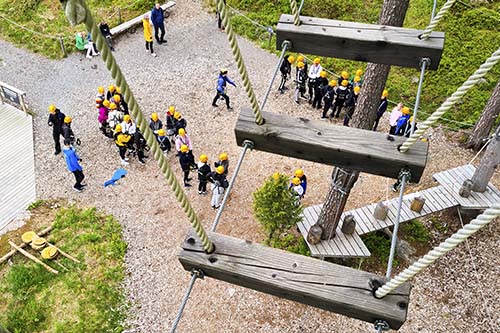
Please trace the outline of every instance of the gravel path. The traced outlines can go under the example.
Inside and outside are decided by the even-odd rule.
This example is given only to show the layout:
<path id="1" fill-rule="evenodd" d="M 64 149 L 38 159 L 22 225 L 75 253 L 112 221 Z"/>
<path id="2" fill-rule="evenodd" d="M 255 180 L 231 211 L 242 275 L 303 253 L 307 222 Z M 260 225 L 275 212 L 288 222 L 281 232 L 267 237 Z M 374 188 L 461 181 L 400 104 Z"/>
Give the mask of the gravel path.
<path id="1" fill-rule="evenodd" d="M 98 207 L 116 216 L 124 227 L 124 239 L 128 242 L 126 290 L 133 305 L 130 312 L 131 332 L 153 333 L 166 331 L 174 318 L 189 278 L 176 259 L 179 246 L 188 229 L 187 220 L 153 161 L 142 167 L 134 161 L 128 168 L 129 174 L 118 186 L 104 189 L 102 185 L 119 165 L 119 158 L 113 143 L 99 133 L 93 101 L 97 86 L 111 83 L 110 75 L 99 58 L 89 60 L 74 54 L 63 60 L 51 61 L 0 41 L 0 79 L 27 92 L 29 104 L 39 116 L 34 118 L 37 193 L 40 198 L 62 197 Z M 241 150 L 235 144 L 232 129 L 241 106 L 248 106 L 225 35 L 217 31 L 213 16 L 206 14 L 198 1 L 179 2 L 173 10 L 172 18 L 167 27 L 167 46 L 155 46 L 158 57 L 153 59 L 144 49 L 142 31 L 119 39 L 115 55 L 144 113 L 164 112 L 169 104 L 175 104 L 188 121 L 188 130 L 194 142 L 195 156 L 207 152 L 212 163 L 220 151 L 228 151 L 233 166 Z M 469 242 L 477 269 L 477 277 L 466 246 L 461 246 L 415 279 L 407 322 L 401 332 L 483 332 L 498 329 L 500 309 L 498 303 L 500 265 L 497 256 L 499 227 L 497 223 L 482 231 Z M 179 327 L 179 332 L 369 332 L 373 328 L 368 324 L 210 279 L 197 283 Z M 303 167 L 310 181 L 308 195 L 304 202 L 307 206 L 321 202 L 326 194 L 331 167 L 259 152 L 250 152 L 245 162 L 218 231 L 233 236 L 261 242 L 263 236 L 252 216 L 251 194 L 273 170 L 291 174 L 296 167 Z M 63 159 L 54 156 L 51 134 L 46 124 L 46 108 L 52 102 L 74 118 L 74 130 L 83 143 L 80 149 L 89 186 L 82 194 L 71 191 L 73 176 L 67 173 Z M 422 183 L 411 187 L 410 191 L 432 186 L 431 173 L 466 163 L 473 155 L 447 139 L 441 130 L 432 131 L 431 155 Z M 263 95 L 278 58 L 240 38 L 240 44 L 257 96 Z M 386 198 L 386 178 L 362 174 L 350 198 L 347 209 Z M 216 109 L 209 106 L 214 93 L 217 70 L 222 67 L 229 67 L 229 75 L 237 81 L 238 89 L 228 88 L 235 110 L 229 113 L 223 106 Z M 273 92 L 266 107 L 268 111 L 286 113 L 294 116 L 319 117 L 307 105 L 296 106 L 288 95 L 280 95 Z M 216 214 L 210 209 L 209 197 L 199 197 L 195 188 L 186 191 L 201 219 L 208 227 Z M 176 157 L 168 156 L 179 178 L 181 174 Z M 500 178 L 496 173 L 496 185 L 500 186 Z"/>

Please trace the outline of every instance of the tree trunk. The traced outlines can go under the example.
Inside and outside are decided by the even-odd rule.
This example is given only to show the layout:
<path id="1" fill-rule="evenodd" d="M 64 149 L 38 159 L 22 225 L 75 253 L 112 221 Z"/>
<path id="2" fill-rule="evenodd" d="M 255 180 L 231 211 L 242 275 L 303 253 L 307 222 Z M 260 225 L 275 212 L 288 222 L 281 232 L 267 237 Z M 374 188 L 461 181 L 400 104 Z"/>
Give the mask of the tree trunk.
<path id="1" fill-rule="evenodd" d="M 355 171 L 338 168 L 334 168 L 331 186 L 316 225 L 322 227 L 322 239 L 329 239 L 334 238 L 337 226 L 351 190 L 359 176 L 359 172 Z M 376 64 L 368 63 L 363 84 L 355 111 L 353 121 L 353 127 L 365 129 L 372 129 L 376 117 L 376 113 L 380 100 L 390 69 L 389 65 Z M 402 26 L 410 0 L 385 0 L 384 2 L 378 24 L 392 26 Z"/>
<path id="2" fill-rule="evenodd" d="M 500 163 L 500 125 L 496 131 L 483 156 L 472 178 L 472 190 L 476 192 L 483 192 L 486 190 L 488 183 L 492 177 L 495 171 L 495 169 Z"/>
<path id="3" fill-rule="evenodd" d="M 480 117 L 476 123 L 467 143 L 465 147 L 472 149 L 476 151 L 480 150 L 485 143 L 494 125 L 495 121 L 500 114 L 500 80 L 499 80 Z"/>

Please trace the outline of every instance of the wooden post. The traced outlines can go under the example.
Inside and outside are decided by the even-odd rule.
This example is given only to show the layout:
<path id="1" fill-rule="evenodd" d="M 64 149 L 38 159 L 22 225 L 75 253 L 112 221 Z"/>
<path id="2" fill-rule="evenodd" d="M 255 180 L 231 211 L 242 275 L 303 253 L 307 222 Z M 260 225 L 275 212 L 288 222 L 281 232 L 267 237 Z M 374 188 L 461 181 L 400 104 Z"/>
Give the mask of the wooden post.
<path id="1" fill-rule="evenodd" d="M 41 265 L 50 272 L 56 274 L 58 274 L 58 271 L 49 266 L 44 263 L 39 259 L 32 255 L 28 252 L 24 250 L 20 247 L 13 243 L 14 242 L 9 241 L 9 243 L 14 249 L 18 251 L 22 254 L 28 258 Z"/>
<path id="2" fill-rule="evenodd" d="M 119 6 L 118 9 L 118 24 L 121 24 L 122 22 L 121 12 L 121 8 Z"/>
<path id="3" fill-rule="evenodd" d="M 0 259 L 0 263 L 1 265 L 4 261 L 5 262 L 17 252 L 15 249 L 13 249 L 2 257 Z M 49 233 L 52 229 L 52 226 L 49 226 L 38 233 L 36 234 L 40 237 L 44 236 Z M 29 244 L 23 243 L 18 247 L 23 248 L 27 246 Z"/>
<path id="4" fill-rule="evenodd" d="M 215 243 L 215 252 L 207 254 L 198 238 L 194 234 L 188 235 L 178 256 L 183 268 L 189 271 L 194 268 L 201 270 L 206 276 L 273 295 L 372 323 L 379 319 L 387 321 L 392 329 L 399 329 L 406 319 L 411 285 L 407 283 L 380 300 L 374 297 L 373 290 L 377 284 L 383 283 L 384 278 L 374 274 L 303 256 L 215 233 L 209 233 L 209 238 Z"/>
<path id="5" fill-rule="evenodd" d="M 489 182 L 494 173 L 496 168 L 500 163 L 500 125 L 496 130 L 491 141 L 484 154 L 472 178 L 472 190 L 476 192 L 485 192 Z"/>

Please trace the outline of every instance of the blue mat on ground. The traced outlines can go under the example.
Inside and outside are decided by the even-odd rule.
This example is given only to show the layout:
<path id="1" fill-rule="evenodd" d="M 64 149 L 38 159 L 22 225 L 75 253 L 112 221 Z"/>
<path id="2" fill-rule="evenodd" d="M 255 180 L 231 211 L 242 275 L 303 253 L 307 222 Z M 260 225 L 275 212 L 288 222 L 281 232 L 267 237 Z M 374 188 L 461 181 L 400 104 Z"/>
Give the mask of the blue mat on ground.
<path id="1" fill-rule="evenodd" d="M 125 169 L 121 168 L 118 168 L 114 173 L 111 179 L 106 181 L 104 184 L 104 187 L 106 187 L 110 185 L 115 185 L 116 182 L 122 178 L 126 176 L 127 172 Z"/>

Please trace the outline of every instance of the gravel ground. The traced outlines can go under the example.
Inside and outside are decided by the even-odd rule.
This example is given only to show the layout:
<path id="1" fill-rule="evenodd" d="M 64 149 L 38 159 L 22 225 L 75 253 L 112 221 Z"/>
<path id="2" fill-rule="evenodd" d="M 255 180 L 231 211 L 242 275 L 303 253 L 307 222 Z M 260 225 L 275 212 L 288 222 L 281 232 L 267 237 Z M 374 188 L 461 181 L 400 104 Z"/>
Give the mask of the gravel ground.
<path id="1" fill-rule="evenodd" d="M 174 318 L 190 276 L 181 267 L 175 257 L 188 228 L 187 220 L 153 161 L 142 167 L 134 160 L 128 168 L 129 174 L 115 187 L 103 188 L 102 184 L 120 164 L 115 145 L 99 133 L 93 100 L 97 86 L 111 83 L 110 75 L 99 58 L 89 60 L 74 54 L 63 60 L 52 61 L 16 48 L 0 40 L 0 79 L 27 92 L 29 104 L 38 115 L 34 120 L 35 150 L 38 196 L 43 199 L 62 197 L 77 201 L 84 205 L 94 205 L 118 218 L 124 229 L 124 238 L 128 242 L 126 290 L 132 303 L 129 322 L 132 332 L 165 332 Z M 235 144 L 232 130 L 240 108 L 248 105 L 225 34 L 218 32 L 213 16 L 205 13 L 199 1 L 178 2 L 167 28 L 167 45 L 155 46 L 158 57 L 153 59 L 144 49 L 142 32 L 122 37 L 118 43 L 115 55 L 144 113 L 164 112 L 169 104 L 175 104 L 188 121 L 188 130 L 194 142 L 195 156 L 207 152 L 212 163 L 219 152 L 227 151 L 234 166 L 241 150 Z M 401 332 L 481 332 L 498 330 L 500 308 L 498 302 L 500 265 L 497 256 L 499 226 L 496 222 L 469 240 L 473 261 L 466 246 L 461 246 L 414 279 L 408 319 Z M 185 332 L 365 332 L 373 330 L 369 324 L 214 280 L 207 279 L 197 283 L 178 330 Z M 263 236 L 252 216 L 251 194 L 273 170 L 291 174 L 296 167 L 304 168 L 309 180 L 309 190 L 304 205 L 321 203 L 327 191 L 331 167 L 254 151 L 248 154 L 218 230 L 222 233 L 261 242 Z M 84 144 L 79 148 L 89 187 L 82 193 L 74 193 L 71 188 L 73 177 L 67 172 L 62 157 L 53 157 L 53 145 L 50 130 L 46 125 L 47 107 L 51 103 L 58 105 L 64 113 L 74 118 L 73 128 Z M 431 139 L 429 162 L 422 183 L 409 187 L 413 191 L 432 186 L 431 174 L 466 163 L 473 157 L 438 129 L 430 131 Z M 278 58 L 240 38 L 240 44 L 257 96 L 263 95 Z M 385 178 L 363 174 L 351 194 L 347 209 L 386 199 L 388 182 Z M 214 94 L 217 71 L 222 67 L 229 67 L 229 76 L 237 80 L 238 88 L 230 87 L 228 92 L 236 109 L 229 113 L 224 107 L 213 108 L 209 105 Z M 272 92 L 266 110 L 313 118 L 320 116 L 307 105 L 295 106 L 289 94 L 282 95 Z M 209 204 L 210 197 L 199 197 L 195 188 L 190 188 L 187 194 L 204 225 L 209 226 L 215 215 Z M 171 164 L 180 180 L 181 173 L 175 157 L 169 156 Z M 500 187 L 500 178 L 497 172 L 494 178 L 496 185 Z"/>

